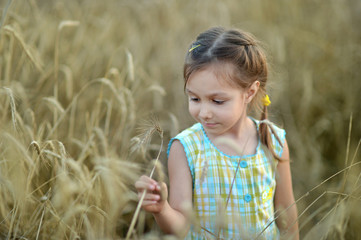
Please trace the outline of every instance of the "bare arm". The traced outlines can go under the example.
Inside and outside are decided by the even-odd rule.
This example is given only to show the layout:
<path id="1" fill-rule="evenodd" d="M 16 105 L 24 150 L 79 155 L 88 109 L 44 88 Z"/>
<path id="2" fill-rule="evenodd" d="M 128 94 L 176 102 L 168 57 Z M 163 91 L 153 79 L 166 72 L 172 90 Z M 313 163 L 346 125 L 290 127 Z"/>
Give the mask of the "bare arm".
<path id="1" fill-rule="evenodd" d="M 158 225 L 165 233 L 174 234 L 180 237 L 184 237 L 187 233 L 189 229 L 189 224 L 186 217 L 186 212 L 184 208 L 185 204 L 191 205 L 192 201 L 192 177 L 187 162 L 186 156 L 182 145 L 179 141 L 175 140 L 171 147 L 168 160 L 168 169 L 170 185 L 169 202 L 165 199 L 161 199 L 161 191 L 163 191 L 163 195 L 167 195 L 167 186 L 162 182 L 160 186 L 156 181 L 145 176 L 142 176 L 138 182 L 137 180 L 136 187 L 140 196 L 144 189 L 148 189 L 148 192 L 143 203 L 143 209 L 152 213 Z"/>
<path id="2" fill-rule="evenodd" d="M 171 233 L 175 233 L 183 235 L 186 235 L 189 229 L 189 224 L 186 218 L 185 214 L 184 203 L 192 204 L 192 179 L 183 147 L 179 141 L 175 140 L 172 145 L 170 151 L 168 161 L 168 169 L 170 185 L 169 202 L 165 207 L 160 213 L 154 214 L 154 216 L 158 224 L 164 232 Z"/>
<path id="3" fill-rule="evenodd" d="M 292 185 L 292 181 L 290 168 L 289 153 L 287 142 L 285 142 L 284 150 L 281 159 L 278 164 L 277 169 L 276 186 L 275 195 L 274 201 L 275 209 L 281 211 L 281 212 L 286 209 L 295 202 L 293 192 Z M 276 219 L 276 223 L 281 233 L 281 234 L 285 234 L 293 239 L 299 239 L 298 227 L 297 218 L 297 208 L 295 204 L 288 209 L 288 210 L 284 212 Z"/>

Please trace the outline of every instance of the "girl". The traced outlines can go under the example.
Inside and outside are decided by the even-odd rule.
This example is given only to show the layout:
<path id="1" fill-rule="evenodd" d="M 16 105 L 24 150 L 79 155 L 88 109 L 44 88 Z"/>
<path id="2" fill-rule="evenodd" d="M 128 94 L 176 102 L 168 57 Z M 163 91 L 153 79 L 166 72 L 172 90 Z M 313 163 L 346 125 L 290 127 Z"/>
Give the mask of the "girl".
<path id="1" fill-rule="evenodd" d="M 208 30 L 200 34 L 187 52 L 184 68 L 185 90 L 189 99 L 189 112 L 198 123 L 180 133 L 170 141 L 168 149 L 168 167 L 170 186 L 169 199 L 160 196 L 168 196 L 167 186 L 145 176 L 141 177 L 135 184 L 140 196 L 144 190 L 148 190 L 142 208 L 153 214 L 160 228 L 167 233 L 185 236 L 189 239 L 206 239 L 210 238 L 221 239 L 277 239 L 281 234 L 286 233 L 298 240 L 297 211 L 294 202 L 290 170 L 289 153 L 284 130 L 277 127 L 267 120 L 267 107 L 270 103 L 266 90 L 267 74 L 267 64 L 265 55 L 255 38 L 249 33 L 233 29 L 229 30 L 217 27 Z M 198 223 L 191 226 L 186 205 L 192 204 Z M 260 121 L 247 116 L 248 111 L 254 108 L 261 109 L 262 115 Z M 237 148 L 224 141 L 225 137 L 236 144 Z M 276 209 L 281 214 L 274 222 Z"/>

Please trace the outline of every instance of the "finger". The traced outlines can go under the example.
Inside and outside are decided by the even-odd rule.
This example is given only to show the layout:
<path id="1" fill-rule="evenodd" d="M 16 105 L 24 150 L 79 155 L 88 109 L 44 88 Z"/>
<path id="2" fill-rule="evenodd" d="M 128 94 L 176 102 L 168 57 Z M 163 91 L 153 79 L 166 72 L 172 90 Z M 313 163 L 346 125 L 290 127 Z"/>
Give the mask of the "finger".
<path id="1" fill-rule="evenodd" d="M 157 184 L 154 189 L 155 190 L 148 190 L 148 193 L 146 194 L 150 194 L 152 193 L 156 195 L 159 195 L 161 200 L 166 200 L 168 195 L 167 185 L 163 182 L 159 182 L 161 183 L 157 183 Z M 144 192 L 138 192 L 138 197 L 140 198 L 143 193 Z"/>
<path id="2" fill-rule="evenodd" d="M 135 186 L 138 190 L 146 189 L 149 190 L 154 190 L 156 188 L 157 182 L 154 180 L 144 175 L 140 177 L 139 180 L 136 181 Z"/>
<path id="3" fill-rule="evenodd" d="M 158 202 L 156 201 L 144 200 L 146 201 L 143 201 L 142 205 L 143 207 L 146 206 L 154 205 Z"/>
<path id="4" fill-rule="evenodd" d="M 135 186 L 137 190 L 139 190 L 148 189 L 151 185 L 148 183 L 147 183 L 139 180 L 135 182 Z"/>
<path id="5" fill-rule="evenodd" d="M 157 183 L 155 187 L 154 191 L 160 192 L 162 188 L 161 187 L 160 183 Z"/>
<path id="6" fill-rule="evenodd" d="M 151 184 L 153 183 L 146 182 L 139 180 L 135 183 L 136 190 L 137 189 L 139 191 L 141 191 L 145 189 L 148 190 L 152 191 L 156 189 L 156 184 Z"/>
<path id="7" fill-rule="evenodd" d="M 141 181 L 146 182 L 150 184 L 154 184 L 154 185 L 158 183 L 153 179 L 145 175 L 142 175 L 140 178 Z"/>
<path id="8" fill-rule="evenodd" d="M 153 201 L 159 201 L 161 198 L 162 197 L 158 194 L 153 194 L 149 193 L 145 195 L 144 200 Z M 138 193 L 138 198 L 141 198 L 142 194 L 140 193 Z"/>
<path id="9" fill-rule="evenodd" d="M 168 196 L 168 192 L 167 185 L 163 182 L 161 182 L 159 186 L 160 190 L 160 194 L 161 200 L 166 200 Z"/>

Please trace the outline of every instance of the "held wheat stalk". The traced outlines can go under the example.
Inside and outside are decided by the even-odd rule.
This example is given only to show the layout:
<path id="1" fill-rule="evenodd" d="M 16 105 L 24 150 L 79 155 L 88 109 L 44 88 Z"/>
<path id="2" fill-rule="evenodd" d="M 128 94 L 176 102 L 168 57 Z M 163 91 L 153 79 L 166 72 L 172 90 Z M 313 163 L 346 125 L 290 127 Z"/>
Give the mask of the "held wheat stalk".
<path id="1" fill-rule="evenodd" d="M 156 169 L 159 158 L 162 151 L 163 145 L 163 131 L 160 127 L 156 119 L 151 119 L 151 123 L 153 127 L 147 131 L 146 132 L 145 141 L 146 143 L 148 138 L 156 131 L 158 132 L 161 138 L 161 143 L 160 148 L 153 167 L 149 176 L 151 179 Z M 129 228 L 126 236 L 126 240 L 129 240 L 132 234 L 136 221 L 137 221 L 140 210 L 146 194 L 147 190 L 144 190 L 140 199 L 137 206 L 136 210 L 132 219 L 131 224 Z"/>
<path id="2" fill-rule="evenodd" d="M 146 194 L 146 190 L 144 190 L 140 199 L 137 206 L 136 210 L 132 219 L 131 224 L 129 228 L 127 233 L 126 240 L 128 240 L 130 237 L 132 233 L 136 222 L 141 208 L 143 202 Z M 163 140 L 161 143 L 160 149 L 158 153 L 158 155 L 155 161 L 154 167 L 153 167 L 149 177 L 152 178 L 154 172 L 156 168 L 163 145 Z"/>

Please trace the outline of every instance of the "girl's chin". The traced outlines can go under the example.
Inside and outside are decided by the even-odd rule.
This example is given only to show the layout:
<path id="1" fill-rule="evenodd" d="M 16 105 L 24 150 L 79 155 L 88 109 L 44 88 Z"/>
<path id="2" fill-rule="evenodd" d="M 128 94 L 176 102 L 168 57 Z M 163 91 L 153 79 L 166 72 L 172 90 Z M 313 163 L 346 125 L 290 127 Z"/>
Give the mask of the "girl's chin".
<path id="1" fill-rule="evenodd" d="M 212 126 L 212 125 L 208 127 L 207 125 L 203 125 L 204 130 L 207 132 L 207 136 L 208 134 L 210 138 L 211 136 L 216 137 L 222 135 L 222 129 L 220 129 L 218 124 L 214 126 Z"/>

